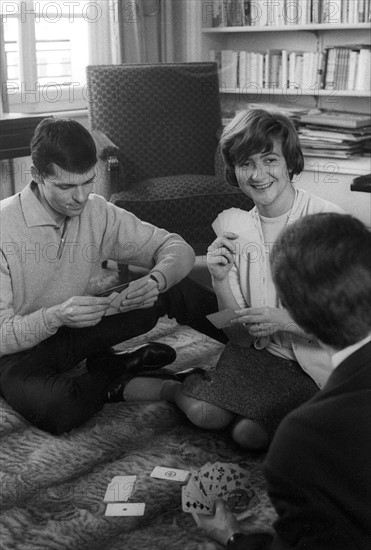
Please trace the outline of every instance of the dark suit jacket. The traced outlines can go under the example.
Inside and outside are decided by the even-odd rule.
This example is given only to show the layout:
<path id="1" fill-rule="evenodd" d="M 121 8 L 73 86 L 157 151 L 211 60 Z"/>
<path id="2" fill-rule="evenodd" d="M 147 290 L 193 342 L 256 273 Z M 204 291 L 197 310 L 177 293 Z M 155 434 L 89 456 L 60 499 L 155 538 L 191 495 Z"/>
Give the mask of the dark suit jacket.
<path id="1" fill-rule="evenodd" d="M 369 550 L 371 546 L 371 343 L 368 343 L 343 361 L 333 372 L 324 388 L 306 403 L 288 415 L 280 425 L 269 450 L 265 465 L 270 497 L 279 515 L 275 525 L 276 536 L 248 535 L 237 540 L 231 548 L 235 550 L 282 550 L 286 549 L 305 550 Z"/>

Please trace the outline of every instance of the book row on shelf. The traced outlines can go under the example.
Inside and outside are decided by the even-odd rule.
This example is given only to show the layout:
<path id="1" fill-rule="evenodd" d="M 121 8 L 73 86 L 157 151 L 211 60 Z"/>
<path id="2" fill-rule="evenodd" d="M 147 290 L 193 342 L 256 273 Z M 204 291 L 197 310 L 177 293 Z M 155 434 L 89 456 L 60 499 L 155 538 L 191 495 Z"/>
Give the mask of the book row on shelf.
<path id="1" fill-rule="evenodd" d="M 218 63 L 221 87 L 228 89 L 241 89 L 248 88 L 252 83 L 261 88 L 296 88 L 304 90 L 312 90 L 314 96 L 317 89 L 324 89 L 354 91 L 368 91 L 370 87 L 371 48 L 367 46 L 355 46 L 353 47 L 338 47 L 328 48 L 323 52 L 304 52 L 281 50 L 269 50 L 265 53 L 227 50 L 209 50 L 209 59 Z"/>
<path id="2" fill-rule="evenodd" d="M 272 111 L 277 111 L 291 118 L 297 129 L 299 136 L 304 156 L 313 157 L 341 158 L 346 159 L 361 156 L 370 156 L 371 150 L 371 115 L 315 109 L 311 109 L 307 107 L 265 104 L 248 103 L 245 108 L 262 108 Z M 231 119 L 224 121 L 225 125 Z"/>
<path id="3" fill-rule="evenodd" d="M 371 17 L 371 11 L 370 0 L 246 0 L 215 0 L 203 2 L 203 16 L 205 27 L 266 26 L 301 25 L 314 24 L 346 24 L 367 23 Z"/>

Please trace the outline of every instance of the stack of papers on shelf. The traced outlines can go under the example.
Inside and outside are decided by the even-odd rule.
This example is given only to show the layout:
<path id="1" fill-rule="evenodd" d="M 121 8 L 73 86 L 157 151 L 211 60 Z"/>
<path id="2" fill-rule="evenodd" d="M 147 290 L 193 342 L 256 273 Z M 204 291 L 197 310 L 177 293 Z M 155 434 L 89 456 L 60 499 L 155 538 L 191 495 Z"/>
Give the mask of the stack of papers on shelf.
<path id="1" fill-rule="evenodd" d="M 301 116 L 298 131 L 304 155 L 309 156 L 317 156 L 337 158 L 350 158 L 356 156 L 367 155 L 370 151 L 371 127 L 371 116 L 363 114 L 342 112 L 333 112 L 325 111 L 320 113 L 310 113 Z"/>
<path id="2" fill-rule="evenodd" d="M 248 103 L 246 106 L 247 109 L 262 109 L 266 110 L 270 112 L 278 112 L 285 115 L 291 119 L 298 119 L 300 120 L 302 116 L 307 115 L 310 109 L 306 107 L 296 105 L 296 106 L 284 104 L 260 103 Z M 320 109 L 312 109 L 311 112 L 316 112 L 320 113 Z"/>
<path id="3" fill-rule="evenodd" d="M 292 120 L 296 124 L 300 122 L 302 116 L 307 114 L 309 111 L 314 112 L 322 112 L 318 109 L 311 109 L 311 111 L 308 107 L 298 106 L 292 106 L 285 104 L 259 103 L 247 103 L 245 109 L 262 109 L 266 110 L 270 112 L 277 112 L 286 116 Z M 233 118 L 233 117 L 243 110 L 240 109 L 232 113 L 230 111 L 225 113 L 222 120 L 223 126 L 230 122 Z"/>
<path id="4" fill-rule="evenodd" d="M 313 124 L 323 126 L 342 128 L 361 128 L 371 126 L 371 115 L 367 114 L 335 111 L 320 111 L 316 108 L 315 112 L 311 111 L 307 114 L 303 114 L 300 119 L 302 124 Z"/>

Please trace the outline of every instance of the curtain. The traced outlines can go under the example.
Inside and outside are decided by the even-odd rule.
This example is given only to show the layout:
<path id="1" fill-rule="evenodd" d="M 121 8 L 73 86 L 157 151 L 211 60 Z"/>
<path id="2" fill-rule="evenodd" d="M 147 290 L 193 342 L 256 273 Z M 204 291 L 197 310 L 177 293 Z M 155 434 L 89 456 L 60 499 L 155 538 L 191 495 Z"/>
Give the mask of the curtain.
<path id="1" fill-rule="evenodd" d="M 1 88 L 0 99 L 0 118 L 2 118 L 3 113 L 9 112 L 8 104 L 6 82 L 7 84 L 7 69 L 6 56 L 4 44 L 4 33 L 2 17 L 0 19 L 0 84 Z"/>
<path id="2" fill-rule="evenodd" d="M 96 3 L 99 7 L 99 16 L 95 22 L 89 26 L 89 62 L 94 65 L 109 64 L 117 64 L 121 62 L 121 52 L 118 23 L 119 12 L 117 0 L 100 0 Z"/>
<path id="3" fill-rule="evenodd" d="M 162 8 L 160 16 L 160 33 L 161 55 L 161 61 L 164 62 L 169 63 L 174 61 L 174 21 L 173 4 L 173 0 L 162 0 Z"/>
<path id="4" fill-rule="evenodd" d="M 121 48 L 121 61 L 125 63 L 174 62 L 174 29 L 173 6 L 172 0 L 121 0 L 118 4 L 119 27 Z"/>

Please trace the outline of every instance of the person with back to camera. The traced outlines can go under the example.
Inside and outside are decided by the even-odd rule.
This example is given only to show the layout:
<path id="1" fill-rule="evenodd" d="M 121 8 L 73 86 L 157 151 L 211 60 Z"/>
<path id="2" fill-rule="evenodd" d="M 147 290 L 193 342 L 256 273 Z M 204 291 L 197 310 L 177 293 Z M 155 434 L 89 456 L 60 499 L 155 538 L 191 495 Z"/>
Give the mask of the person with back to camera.
<path id="1" fill-rule="evenodd" d="M 175 402 L 194 424 L 206 429 L 220 429 L 230 427 L 233 439 L 244 448 L 261 449 L 267 446 L 279 423 L 287 413 L 308 399 L 325 384 L 331 371 L 330 359 L 313 336 L 305 333 L 292 319 L 277 297 L 269 266 L 270 253 L 280 232 L 295 220 L 309 214 L 328 211 L 342 211 L 337 206 L 293 186 L 292 179 L 303 171 L 303 157 L 297 132 L 291 121 L 286 116 L 255 108 L 238 114 L 225 129 L 221 138 L 221 148 L 226 165 L 226 173 L 229 183 L 238 187 L 255 202 L 255 206 L 250 212 L 234 208 L 222 212 L 212 225 L 218 237 L 208 249 L 207 262 L 220 310 L 231 308 L 236 311 L 236 318 L 224 329 L 230 339 L 214 370 L 189 376 L 182 384 L 174 381 L 167 391 L 168 400 Z"/>
<path id="2" fill-rule="evenodd" d="M 265 472 L 268 483 L 268 492 L 278 515 L 273 536 L 267 533 L 243 534 L 235 517 L 222 500 L 216 500 L 214 516 L 194 515 L 195 520 L 208 536 L 232 550 L 368 550 L 371 546 L 371 286 L 371 233 L 360 221 L 351 216 L 332 213 L 304 217 L 286 229 L 279 238 L 271 259 L 273 276 L 280 300 L 292 317 L 305 332 L 316 337 L 331 358 L 332 374 L 323 389 L 307 402 L 289 414 L 281 423 L 270 446 L 265 462 Z"/>

